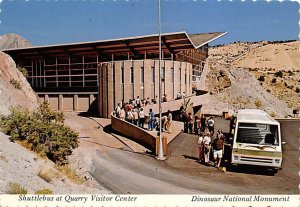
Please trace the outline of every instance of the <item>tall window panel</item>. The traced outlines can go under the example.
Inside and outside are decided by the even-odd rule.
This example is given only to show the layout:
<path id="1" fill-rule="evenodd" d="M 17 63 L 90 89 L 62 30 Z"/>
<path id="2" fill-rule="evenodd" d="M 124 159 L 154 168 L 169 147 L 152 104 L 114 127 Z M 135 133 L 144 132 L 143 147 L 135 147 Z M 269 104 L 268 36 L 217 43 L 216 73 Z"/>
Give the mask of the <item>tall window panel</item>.
<path id="1" fill-rule="evenodd" d="M 170 70 L 170 77 L 172 78 L 170 78 L 172 85 L 174 82 L 174 70 L 173 66 Z"/>
<path id="2" fill-rule="evenodd" d="M 144 83 L 144 67 L 141 67 L 140 70 L 140 81 L 143 85 Z"/>
<path id="3" fill-rule="evenodd" d="M 124 84 L 124 67 L 122 64 L 121 69 L 121 84 Z"/>
<path id="4" fill-rule="evenodd" d="M 151 74 L 152 84 L 156 83 L 155 82 L 155 70 L 154 66 L 152 67 L 151 68 Z"/>
<path id="5" fill-rule="evenodd" d="M 133 84 L 134 82 L 134 69 L 132 66 L 130 69 L 130 83 Z"/>

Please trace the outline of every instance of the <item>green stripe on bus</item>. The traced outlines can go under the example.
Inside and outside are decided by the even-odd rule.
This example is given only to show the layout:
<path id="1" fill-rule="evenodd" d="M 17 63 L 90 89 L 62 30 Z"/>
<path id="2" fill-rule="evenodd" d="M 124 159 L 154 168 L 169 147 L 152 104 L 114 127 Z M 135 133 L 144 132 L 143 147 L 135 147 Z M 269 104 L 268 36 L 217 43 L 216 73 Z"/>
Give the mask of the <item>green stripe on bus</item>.
<path id="1" fill-rule="evenodd" d="M 240 154 L 251 155 L 264 156 L 281 157 L 282 157 L 282 153 L 280 152 L 263 151 L 250 150 L 244 149 L 240 149 L 234 148 L 232 152 L 234 153 L 232 154 Z"/>

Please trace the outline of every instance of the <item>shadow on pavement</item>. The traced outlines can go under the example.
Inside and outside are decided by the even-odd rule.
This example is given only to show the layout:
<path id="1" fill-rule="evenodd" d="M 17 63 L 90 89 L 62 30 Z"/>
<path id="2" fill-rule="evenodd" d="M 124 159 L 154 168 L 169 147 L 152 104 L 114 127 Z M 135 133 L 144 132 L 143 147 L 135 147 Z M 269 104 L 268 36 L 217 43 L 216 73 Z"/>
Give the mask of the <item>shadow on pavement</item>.
<path id="1" fill-rule="evenodd" d="M 104 127 L 103 126 L 103 130 L 106 134 L 107 133 L 113 136 L 126 146 L 131 150 L 131 152 L 137 153 L 139 154 L 143 154 L 149 156 L 154 157 L 154 156 L 153 152 L 149 150 L 144 153 L 136 152 L 129 146 L 126 143 L 116 136 L 116 135 L 121 136 L 134 142 L 146 148 L 147 148 L 143 143 L 135 140 L 134 141 L 127 137 L 117 131 L 113 129 L 111 124 L 108 125 Z"/>
<path id="2" fill-rule="evenodd" d="M 126 146 L 125 148 L 118 148 L 107 145 L 101 144 L 96 142 L 88 141 L 84 140 L 84 142 L 93 143 L 93 144 L 102 146 L 113 149 L 120 150 L 136 154 L 138 154 L 151 157 L 156 157 L 151 153 L 153 152 L 144 152 L 146 153 L 137 152 L 133 151 Z"/>

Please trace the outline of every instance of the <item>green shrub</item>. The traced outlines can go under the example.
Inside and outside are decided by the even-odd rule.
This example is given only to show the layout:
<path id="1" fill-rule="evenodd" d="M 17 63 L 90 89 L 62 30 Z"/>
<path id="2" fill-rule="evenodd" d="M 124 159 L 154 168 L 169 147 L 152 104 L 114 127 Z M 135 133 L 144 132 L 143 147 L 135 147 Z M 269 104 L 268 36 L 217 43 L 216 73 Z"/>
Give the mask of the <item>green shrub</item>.
<path id="1" fill-rule="evenodd" d="M 11 79 L 10 82 L 16 89 L 20 90 L 22 88 L 21 85 L 20 81 L 14 80 L 16 79 Z"/>
<path id="2" fill-rule="evenodd" d="M 264 80 L 265 82 L 265 76 L 260 76 L 258 79 L 258 80 L 263 82 Z"/>
<path id="3" fill-rule="evenodd" d="M 25 78 L 29 77 L 28 76 L 28 72 L 25 68 L 18 66 L 17 69 L 22 73 Z"/>
<path id="4" fill-rule="evenodd" d="M 276 77 L 281 77 L 282 79 L 283 75 L 283 72 L 281 71 L 279 71 L 274 74 Z"/>
<path id="5" fill-rule="evenodd" d="M 296 93 L 300 93 L 300 88 L 298 86 L 295 90 Z"/>
<path id="6" fill-rule="evenodd" d="M 78 138 L 78 133 L 75 132 L 68 127 L 64 126 L 64 117 L 62 113 L 55 112 L 50 109 L 48 102 L 43 102 L 39 108 L 36 112 L 30 113 L 28 110 L 21 107 L 11 108 L 11 114 L 7 116 L 0 116 L 0 127 L 5 134 L 11 136 L 11 140 L 15 140 L 19 141 L 32 150 L 42 155 L 47 156 L 51 160 L 58 164 L 67 164 L 67 157 L 72 154 L 73 149 L 77 148 L 79 143 Z"/>
<path id="7" fill-rule="evenodd" d="M 277 81 L 276 77 L 275 79 L 274 77 L 271 82 L 272 83 L 276 83 Z"/>
<path id="8" fill-rule="evenodd" d="M 43 189 L 36 191 L 35 194 L 44 195 L 49 194 L 53 194 L 53 191 L 49 189 Z"/>
<path id="9" fill-rule="evenodd" d="M 21 185 L 17 183 L 11 182 L 8 185 L 7 192 L 6 190 L 7 194 L 27 194 L 27 190 Z"/>
<path id="10" fill-rule="evenodd" d="M 255 103 L 256 107 L 259 108 L 263 105 L 262 104 L 260 100 L 256 100 Z"/>
<path id="11" fill-rule="evenodd" d="M 72 181 L 77 184 L 81 184 L 84 183 L 84 180 L 80 177 L 77 175 L 76 171 L 71 168 L 70 165 L 66 164 L 68 165 L 56 166 L 56 169 L 60 171 L 61 173 L 67 177 Z"/>

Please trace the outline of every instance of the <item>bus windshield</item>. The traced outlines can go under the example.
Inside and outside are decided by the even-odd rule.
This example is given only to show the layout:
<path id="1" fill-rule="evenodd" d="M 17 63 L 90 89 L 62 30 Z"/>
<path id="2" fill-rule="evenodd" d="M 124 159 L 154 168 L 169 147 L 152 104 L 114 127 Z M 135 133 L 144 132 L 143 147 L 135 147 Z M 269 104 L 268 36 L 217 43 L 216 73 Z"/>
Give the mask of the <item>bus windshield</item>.
<path id="1" fill-rule="evenodd" d="M 278 126 L 276 125 L 258 124 L 254 123 L 239 123 L 238 125 L 236 142 L 243 143 L 255 144 L 264 145 L 273 145 L 278 146 L 279 144 L 278 130 Z"/>

